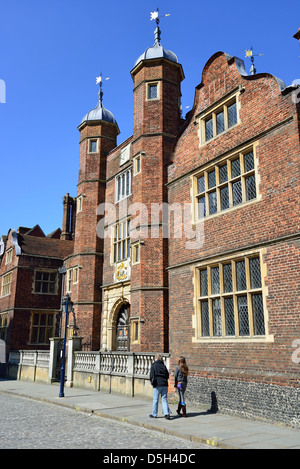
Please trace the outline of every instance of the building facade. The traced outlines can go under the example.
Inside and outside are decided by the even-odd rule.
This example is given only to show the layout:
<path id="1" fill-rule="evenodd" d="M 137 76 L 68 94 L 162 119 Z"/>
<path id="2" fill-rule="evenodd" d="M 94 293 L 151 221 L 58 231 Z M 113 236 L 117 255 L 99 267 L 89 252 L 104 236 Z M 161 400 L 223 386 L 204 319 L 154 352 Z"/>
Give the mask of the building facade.
<path id="1" fill-rule="evenodd" d="M 76 196 L 66 195 L 63 200 L 63 224 L 61 234 L 48 237 L 36 235 L 37 242 L 32 248 L 32 258 L 26 250 L 28 240 L 34 239 L 33 233 L 11 233 L 2 239 L 0 310 L 3 331 L 9 331 L 7 312 L 15 308 L 11 330 L 19 331 L 19 338 L 11 341 L 10 348 L 25 348 L 39 343 L 32 340 L 37 313 L 43 316 L 36 287 L 45 288 L 43 305 L 55 315 L 59 309 L 60 295 L 59 282 L 52 286 L 55 268 L 65 266 L 64 293 L 68 292 L 73 302 L 78 330 L 90 350 L 112 350 L 138 352 L 170 352 L 172 372 L 180 355 L 186 356 L 190 369 L 188 396 L 192 402 L 209 402 L 211 394 L 216 395 L 220 406 L 232 412 L 264 417 L 273 413 L 276 420 L 299 422 L 299 363 L 297 351 L 300 342 L 299 291 L 299 99 L 299 85 L 286 86 L 282 81 L 268 73 L 246 73 L 243 61 L 222 52 L 215 53 L 205 65 L 200 83 L 196 88 L 193 108 L 183 120 L 180 104 L 183 69 L 174 53 L 162 47 L 157 25 L 154 46 L 149 48 L 138 58 L 131 71 L 134 95 L 133 135 L 117 146 L 118 125 L 113 114 L 104 107 L 101 83 L 97 106 L 84 116 L 78 128 L 80 135 L 79 177 Z M 15 260 L 11 270 L 5 260 L 11 249 Z M 54 271 L 47 279 L 39 274 L 41 261 L 45 271 Z M 6 276 L 18 273 L 19 288 Z M 27 262 L 21 277 L 20 263 L 26 257 Z M 39 260 L 36 251 L 44 253 Z"/>

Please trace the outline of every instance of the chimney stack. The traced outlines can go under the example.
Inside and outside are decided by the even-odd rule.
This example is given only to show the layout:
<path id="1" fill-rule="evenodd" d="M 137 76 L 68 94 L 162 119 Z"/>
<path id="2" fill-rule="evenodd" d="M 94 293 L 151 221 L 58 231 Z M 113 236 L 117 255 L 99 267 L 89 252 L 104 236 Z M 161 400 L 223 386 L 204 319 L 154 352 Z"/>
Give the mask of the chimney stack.
<path id="1" fill-rule="evenodd" d="M 74 235 L 75 227 L 75 200 L 74 198 L 69 196 L 68 192 L 64 198 L 63 196 L 63 219 L 62 228 L 61 239 L 68 240 L 72 239 Z"/>

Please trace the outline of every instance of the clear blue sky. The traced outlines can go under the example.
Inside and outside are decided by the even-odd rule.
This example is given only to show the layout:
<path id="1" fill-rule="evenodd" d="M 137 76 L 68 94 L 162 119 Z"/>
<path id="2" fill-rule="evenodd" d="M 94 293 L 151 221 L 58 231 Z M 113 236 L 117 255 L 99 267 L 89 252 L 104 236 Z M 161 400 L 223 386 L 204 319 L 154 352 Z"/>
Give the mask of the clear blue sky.
<path id="1" fill-rule="evenodd" d="M 1 2 L 0 13 L 0 79 L 6 83 L 6 103 L 0 103 L 1 213 L 0 220 L 0 235 L 6 235 L 9 229 L 39 224 L 47 235 L 62 224 L 62 198 L 67 192 L 76 197 L 79 155 L 79 133 L 77 128 L 83 116 L 97 104 L 98 90 L 95 77 L 101 72 L 111 79 L 104 83 L 104 106 L 114 114 L 121 132 L 118 138 L 118 145 L 132 134 L 133 102 L 133 84 L 130 73 L 136 59 L 148 47 L 153 45 L 155 24 L 150 18 L 150 12 L 159 7 L 161 14 L 170 13 L 171 17 L 163 18 L 160 24 L 162 45 L 176 54 L 182 66 L 186 77 L 182 85 L 182 104 L 184 112 L 193 105 L 195 87 L 201 82 L 202 70 L 208 59 L 219 50 L 245 60 L 247 72 L 251 64 L 249 58 L 245 59 L 245 50 L 253 46 L 254 52 L 265 54 L 255 60 L 257 72 L 269 72 L 280 78 L 289 86 L 294 79 L 300 78 L 300 49 L 293 36 L 300 26 L 300 0 L 281 1 L 277 0 L 244 1 L 164 0 L 157 2 L 146 0 L 112 0 L 108 2 L 96 0 L 10 0 Z"/>

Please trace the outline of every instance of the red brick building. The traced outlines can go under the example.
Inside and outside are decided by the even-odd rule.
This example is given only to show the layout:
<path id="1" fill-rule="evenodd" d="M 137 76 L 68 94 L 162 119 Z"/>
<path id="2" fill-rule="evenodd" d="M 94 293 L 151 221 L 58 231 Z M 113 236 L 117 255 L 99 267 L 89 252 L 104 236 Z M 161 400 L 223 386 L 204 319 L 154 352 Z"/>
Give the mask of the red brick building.
<path id="1" fill-rule="evenodd" d="M 61 280 L 57 269 L 62 266 L 64 258 L 73 251 L 73 241 L 67 242 L 60 239 L 61 230 L 59 229 L 46 236 L 37 224 L 33 229 L 21 227 L 17 230 L 9 230 L 8 235 L 1 238 L 0 245 L 1 264 L 0 269 L 1 284 L 0 299 L 0 339 L 6 343 L 7 354 L 10 350 L 36 349 L 34 348 L 49 349 L 49 338 L 55 336 L 61 302 Z"/>
<path id="2" fill-rule="evenodd" d="M 213 392 L 219 404 L 228 411 L 299 423 L 299 361 L 296 347 L 300 343 L 299 292 L 299 85 L 287 85 L 269 73 L 247 74 L 242 60 L 219 51 L 213 55 L 204 67 L 200 84 L 196 88 L 193 108 L 183 120 L 180 104 L 183 70 L 174 53 L 163 48 L 160 43 L 160 32 L 157 26 L 154 45 L 138 58 L 131 71 L 134 95 L 133 135 L 117 147 L 118 125 L 112 113 L 104 107 L 101 86 L 97 106 L 84 116 L 78 128 L 80 135 L 79 177 L 76 197 L 64 196 L 62 232 L 59 239 L 38 235 L 33 251 L 44 252 L 45 269 L 56 269 L 63 263 L 67 270 L 64 292 L 69 292 L 73 302 L 79 333 L 92 351 L 98 349 L 140 352 L 155 351 L 170 352 L 173 370 L 179 355 L 186 355 L 190 370 L 188 397 L 190 401 L 209 403 Z M 22 255 L 15 258 L 13 275 L 20 271 L 20 306 L 28 304 L 14 319 L 11 331 L 20 330 L 20 337 L 11 342 L 11 348 L 33 347 L 34 312 L 40 311 L 39 296 L 31 291 L 33 280 L 26 277 L 28 263 L 20 270 Z M 34 237 L 21 231 L 18 235 L 10 233 L 2 250 L 1 275 L 4 294 L 0 300 L 1 318 L 14 306 L 16 288 L 12 280 L 10 295 L 5 289 L 7 272 L 12 272 L 4 260 L 16 237 L 25 254 Z M 57 311 L 60 298 L 57 285 L 55 302 L 47 290 L 47 310 Z M 42 280 L 35 276 L 34 285 Z"/>

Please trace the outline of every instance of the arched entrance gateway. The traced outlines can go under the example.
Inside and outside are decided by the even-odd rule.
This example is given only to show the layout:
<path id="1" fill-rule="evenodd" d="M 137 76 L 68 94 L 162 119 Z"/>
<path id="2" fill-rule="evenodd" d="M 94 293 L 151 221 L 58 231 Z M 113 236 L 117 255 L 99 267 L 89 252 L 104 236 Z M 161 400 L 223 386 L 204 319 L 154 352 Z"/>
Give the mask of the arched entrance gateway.
<path id="1" fill-rule="evenodd" d="M 130 347 L 130 338 L 129 327 L 130 309 L 130 305 L 131 304 L 127 303 L 122 305 L 119 311 L 116 324 L 116 351 L 120 351 L 125 352 L 129 351 Z"/>

